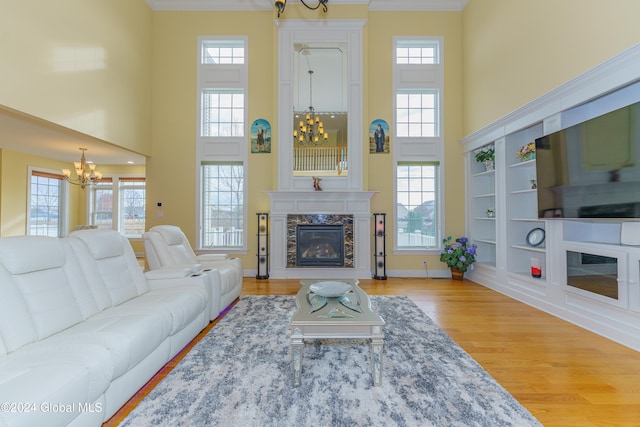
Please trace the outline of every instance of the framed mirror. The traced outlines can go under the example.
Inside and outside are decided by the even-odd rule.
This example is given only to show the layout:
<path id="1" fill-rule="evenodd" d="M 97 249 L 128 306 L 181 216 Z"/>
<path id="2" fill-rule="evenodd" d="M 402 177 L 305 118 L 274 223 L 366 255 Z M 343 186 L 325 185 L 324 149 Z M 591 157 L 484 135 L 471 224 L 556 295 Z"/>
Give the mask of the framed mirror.
<path id="1" fill-rule="evenodd" d="M 292 136 L 294 155 L 294 176 L 346 176 L 349 170 L 348 149 L 348 113 L 347 90 L 347 44 L 335 42 L 320 42 L 316 43 L 294 43 L 294 91 Z"/>
<path id="2" fill-rule="evenodd" d="M 362 30 L 365 20 L 284 20 L 275 22 L 279 26 L 278 37 L 278 190 L 311 190 L 311 176 L 323 176 L 323 191 L 362 191 L 363 146 L 362 89 Z M 300 120 L 305 127 L 310 105 L 323 123 L 323 131 L 318 144 L 311 143 L 309 148 L 294 142 L 294 131 L 298 142 L 300 137 Z M 319 150 L 329 151 L 321 156 Z M 315 128 L 318 137 L 321 132 Z"/>

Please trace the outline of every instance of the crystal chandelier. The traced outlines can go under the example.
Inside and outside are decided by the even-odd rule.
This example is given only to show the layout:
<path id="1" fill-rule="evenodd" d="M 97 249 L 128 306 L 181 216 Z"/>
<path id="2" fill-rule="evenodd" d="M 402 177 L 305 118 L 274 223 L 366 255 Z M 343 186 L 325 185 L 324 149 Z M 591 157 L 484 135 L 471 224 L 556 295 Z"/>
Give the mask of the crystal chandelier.
<path id="1" fill-rule="evenodd" d="M 327 141 L 328 137 L 328 133 L 324 132 L 324 125 L 320 118 L 320 116 L 315 113 L 312 101 L 312 80 L 313 70 L 309 70 L 309 84 L 310 88 L 309 93 L 310 101 L 309 112 L 306 113 L 305 120 L 299 120 L 299 129 L 295 129 L 293 132 L 294 140 L 297 140 L 299 146 L 303 146 L 320 145 Z"/>
<path id="2" fill-rule="evenodd" d="M 96 182 L 100 181 L 102 177 L 102 173 L 95 170 L 97 165 L 93 164 L 89 164 L 86 162 L 85 155 L 86 148 L 79 148 L 82 152 L 82 154 L 80 162 L 74 162 L 77 177 L 75 179 L 71 179 L 71 173 L 70 169 L 62 169 L 62 172 L 66 180 L 71 184 L 78 185 L 83 189 L 88 186 Z"/>
<path id="3" fill-rule="evenodd" d="M 318 0 L 318 4 L 315 6 L 311 6 L 307 4 L 304 0 L 301 0 L 301 3 L 307 8 L 311 10 L 315 10 L 322 6 L 323 8 L 323 12 L 327 12 L 328 8 L 327 7 L 328 0 Z M 280 17 L 281 13 L 283 13 L 286 6 L 286 0 L 275 0 L 275 6 L 278 12 L 278 18 Z"/>

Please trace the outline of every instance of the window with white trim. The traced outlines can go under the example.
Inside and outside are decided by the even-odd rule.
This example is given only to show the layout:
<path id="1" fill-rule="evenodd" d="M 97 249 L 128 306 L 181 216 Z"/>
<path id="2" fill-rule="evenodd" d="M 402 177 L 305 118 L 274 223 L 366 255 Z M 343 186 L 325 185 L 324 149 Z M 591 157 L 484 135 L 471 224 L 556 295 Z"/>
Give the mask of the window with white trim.
<path id="1" fill-rule="evenodd" d="M 234 40 L 206 40 L 202 42 L 201 47 L 202 56 L 201 57 L 201 64 L 245 64 L 245 49 L 243 40 Z"/>
<path id="2" fill-rule="evenodd" d="M 398 40 L 396 43 L 396 64 L 439 64 L 439 42 L 428 40 Z"/>
<path id="3" fill-rule="evenodd" d="M 444 216 L 443 211 L 444 188 L 441 177 L 444 163 L 444 138 L 441 123 L 443 119 L 442 110 L 442 100 L 444 87 L 442 53 L 443 38 L 426 37 L 422 38 L 394 37 L 393 64 L 395 148 L 393 152 L 395 169 L 394 196 L 396 208 L 394 220 L 394 250 L 400 252 L 438 251 L 440 247 Z"/>
<path id="4" fill-rule="evenodd" d="M 248 159 L 247 129 L 248 75 L 248 37 L 234 37 L 198 38 L 197 81 L 198 103 L 197 107 L 198 131 L 196 138 L 196 156 L 198 164 L 197 194 L 197 219 L 196 250 L 242 253 L 247 250 L 246 180 Z"/>
<path id="5" fill-rule="evenodd" d="M 413 90 L 401 90 L 396 95 L 396 125 L 398 137 L 434 137 L 438 136 L 437 127 L 437 92 L 433 90 L 423 90 L 415 89 Z"/>
<path id="6" fill-rule="evenodd" d="M 433 249 L 439 247 L 439 243 L 436 226 L 438 218 L 438 164 L 431 162 L 398 162 L 396 169 L 396 181 L 397 203 L 396 240 L 398 249 Z"/>
<path id="7" fill-rule="evenodd" d="M 245 213 L 244 197 L 245 193 L 244 164 L 240 162 L 203 162 L 201 166 L 202 184 L 201 182 L 202 216 L 201 242 L 204 249 L 220 249 L 224 248 L 235 249 L 244 247 Z"/>
<path id="8" fill-rule="evenodd" d="M 144 177 L 105 177 L 99 182 L 93 184 L 90 188 L 90 196 L 89 223 L 103 229 L 112 229 L 129 238 L 140 238 L 145 230 L 146 202 L 146 182 Z"/>
<path id="9" fill-rule="evenodd" d="M 62 219 L 65 212 L 63 208 L 64 204 L 64 179 L 63 175 L 36 170 L 32 170 L 30 175 L 29 192 L 29 211 L 27 223 L 27 235 L 35 235 L 55 237 L 62 237 Z"/>
<path id="10" fill-rule="evenodd" d="M 243 89 L 205 89 L 202 93 L 202 136 L 227 137 L 240 137 L 244 136 L 244 109 L 245 102 Z"/>

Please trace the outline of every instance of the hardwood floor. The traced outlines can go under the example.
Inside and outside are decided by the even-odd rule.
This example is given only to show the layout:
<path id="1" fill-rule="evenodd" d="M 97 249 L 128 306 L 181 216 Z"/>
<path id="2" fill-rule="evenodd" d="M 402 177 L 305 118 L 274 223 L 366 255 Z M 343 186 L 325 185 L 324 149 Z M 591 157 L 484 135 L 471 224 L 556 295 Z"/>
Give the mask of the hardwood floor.
<path id="1" fill-rule="evenodd" d="M 467 280 L 461 282 L 444 279 L 390 278 L 386 281 L 360 280 L 360 286 L 370 295 L 406 295 L 420 307 L 466 351 L 545 426 L 640 426 L 640 353 L 599 336 Z M 295 295 L 299 288 L 297 280 L 259 280 L 245 277 L 242 295 Z M 189 350 L 188 346 L 105 425 L 116 426 Z M 216 326 L 214 321 L 201 335 Z"/>

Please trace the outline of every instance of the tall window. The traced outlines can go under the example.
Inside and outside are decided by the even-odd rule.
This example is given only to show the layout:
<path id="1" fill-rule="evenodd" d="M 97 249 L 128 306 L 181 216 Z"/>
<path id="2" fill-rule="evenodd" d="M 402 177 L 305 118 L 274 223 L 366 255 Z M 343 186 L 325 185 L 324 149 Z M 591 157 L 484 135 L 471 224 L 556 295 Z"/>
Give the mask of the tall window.
<path id="1" fill-rule="evenodd" d="M 126 237 L 139 238 L 145 230 L 145 219 L 146 205 L 145 201 L 146 191 L 146 185 L 145 178 L 141 177 L 130 178 L 126 177 L 115 177 L 111 178 L 104 178 L 98 183 L 91 185 L 90 210 L 90 223 L 104 229 L 114 229 Z"/>
<path id="2" fill-rule="evenodd" d="M 198 42 L 197 73 L 197 92 L 199 96 L 197 106 L 199 132 L 196 138 L 196 161 L 201 165 L 198 169 L 197 191 L 199 195 L 197 202 L 198 221 L 199 227 L 196 244 L 197 249 L 240 253 L 246 251 L 247 232 L 246 191 L 246 166 L 248 162 L 247 125 L 247 102 L 249 94 L 248 77 L 248 37 L 219 37 L 214 39 L 200 38 Z"/>
<path id="3" fill-rule="evenodd" d="M 120 178 L 118 187 L 119 197 L 119 214 L 120 218 L 119 225 L 119 232 L 123 235 L 129 237 L 139 237 L 145 232 L 145 198 L 146 190 L 144 178 Z"/>
<path id="4" fill-rule="evenodd" d="M 56 174 L 38 171 L 31 171 L 29 215 L 27 230 L 27 235 L 38 235 L 56 237 L 61 237 L 62 233 L 63 203 L 63 176 Z"/>
<path id="5" fill-rule="evenodd" d="M 438 247 L 437 231 L 435 225 L 438 219 L 437 180 L 437 164 L 431 163 L 411 163 L 399 162 L 396 169 L 397 213 L 396 241 L 398 248 L 425 249 L 433 249 Z"/>
<path id="6" fill-rule="evenodd" d="M 202 185 L 202 223 L 201 240 L 203 248 L 217 249 L 224 248 L 238 249 L 243 247 L 245 223 L 244 198 L 244 166 L 242 162 L 203 162 L 201 167 Z"/>
<path id="7" fill-rule="evenodd" d="M 393 73 L 394 95 L 395 149 L 393 150 L 395 169 L 395 197 L 396 207 L 395 218 L 394 249 L 398 251 L 435 251 L 440 249 L 443 223 L 444 218 L 442 201 L 444 196 L 443 183 L 440 179 L 444 162 L 444 145 L 442 105 L 444 82 L 442 38 L 416 38 L 394 37 L 394 60 Z"/>
<path id="8" fill-rule="evenodd" d="M 242 89 L 205 89 L 202 94 L 202 136 L 227 137 L 240 137 L 244 136 L 244 94 Z"/>
<path id="9" fill-rule="evenodd" d="M 404 90 L 396 93 L 396 125 L 398 137 L 433 137 L 437 136 L 437 120 L 436 122 L 437 93 L 432 90 L 414 90 L 412 91 Z"/>
<path id="10" fill-rule="evenodd" d="M 113 180 L 110 178 L 104 178 L 99 182 L 91 186 L 91 195 L 90 224 L 98 226 L 101 229 L 114 229 L 113 222 Z"/>

